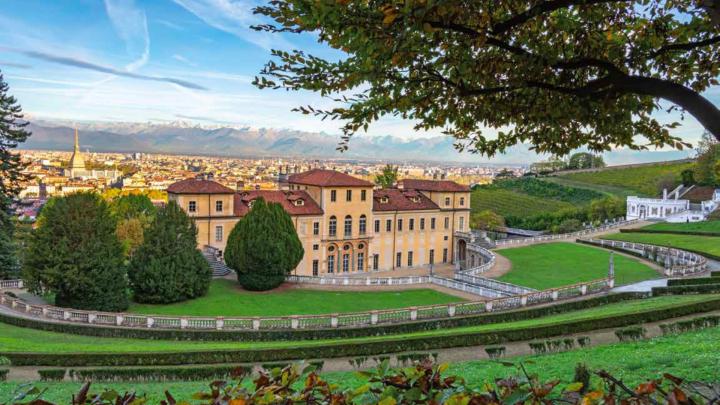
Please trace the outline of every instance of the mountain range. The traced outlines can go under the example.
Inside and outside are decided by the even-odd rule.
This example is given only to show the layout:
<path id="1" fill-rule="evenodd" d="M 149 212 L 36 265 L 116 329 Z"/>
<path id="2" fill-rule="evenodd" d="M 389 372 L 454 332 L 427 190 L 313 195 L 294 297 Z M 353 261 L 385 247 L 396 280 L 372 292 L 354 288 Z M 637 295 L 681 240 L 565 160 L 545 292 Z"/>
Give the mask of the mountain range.
<path id="1" fill-rule="evenodd" d="M 459 153 L 453 146 L 453 139 L 445 136 L 406 138 L 391 136 L 355 136 L 350 142 L 348 151 L 341 153 L 336 150 L 340 137 L 320 132 L 307 132 L 284 129 L 216 126 L 218 127 L 199 126 L 184 121 L 164 123 L 112 122 L 90 122 L 72 123 L 60 121 L 32 120 L 28 128 L 33 134 L 22 147 L 26 149 L 59 150 L 71 150 L 73 146 L 73 135 L 75 126 L 80 132 L 80 149 L 95 152 L 136 152 L 220 156 L 247 158 L 270 157 L 294 157 L 332 159 L 380 160 L 393 162 L 410 161 L 459 162 L 485 164 L 527 164 L 546 158 L 536 154 L 526 145 L 517 145 L 503 154 L 490 159 L 469 153 Z M 616 150 L 603 155 L 608 164 L 619 164 L 678 159 L 687 157 L 689 152 L 671 151 L 646 151 Z"/>

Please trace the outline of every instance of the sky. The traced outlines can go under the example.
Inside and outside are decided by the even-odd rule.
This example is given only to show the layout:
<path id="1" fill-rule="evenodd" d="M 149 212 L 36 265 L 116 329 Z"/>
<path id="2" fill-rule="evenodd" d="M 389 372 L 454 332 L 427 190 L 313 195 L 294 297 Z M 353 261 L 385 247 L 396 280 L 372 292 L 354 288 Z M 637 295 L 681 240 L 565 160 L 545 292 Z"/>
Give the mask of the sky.
<path id="1" fill-rule="evenodd" d="M 334 104 L 312 93 L 260 90 L 250 83 L 270 57 L 270 49 L 303 49 L 309 53 L 328 58 L 340 58 L 340 54 L 317 42 L 311 34 L 283 35 L 255 32 L 249 26 L 262 22 L 251 9 L 264 0 L 0 0 L 0 68 L 15 95 L 30 118 L 94 121 L 155 122 L 183 120 L 205 125 L 217 125 L 286 128 L 316 132 L 339 133 L 339 123 L 293 113 L 292 107 L 307 105 L 324 108 Z M 387 118 L 370 127 L 368 134 L 374 136 L 392 135 L 404 138 L 437 135 L 441 133 L 415 133 L 411 123 L 397 118 Z M 694 119 L 686 116 L 682 126 L 674 132 L 693 143 L 703 131 Z M 720 104 L 720 88 L 715 87 L 706 94 L 715 104 Z M 659 114 L 661 121 L 678 120 L 675 115 Z"/>

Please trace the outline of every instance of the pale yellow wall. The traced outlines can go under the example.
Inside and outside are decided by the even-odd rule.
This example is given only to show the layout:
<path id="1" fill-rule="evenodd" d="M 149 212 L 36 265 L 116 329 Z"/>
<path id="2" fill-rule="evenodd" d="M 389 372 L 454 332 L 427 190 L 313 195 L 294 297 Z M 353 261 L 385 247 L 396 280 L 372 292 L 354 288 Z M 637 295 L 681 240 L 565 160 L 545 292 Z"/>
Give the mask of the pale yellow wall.
<path id="1" fill-rule="evenodd" d="M 234 196 L 230 194 L 169 194 L 168 199 L 177 202 L 186 212 L 190 217 L 226 217 L 234 215 Z M 189 206 L 191 201 L 195 201 L 196 205 L 196 212 L 189 212 Z M 222 211 L 216 211 L 216 201 L 222 201 Z"/>

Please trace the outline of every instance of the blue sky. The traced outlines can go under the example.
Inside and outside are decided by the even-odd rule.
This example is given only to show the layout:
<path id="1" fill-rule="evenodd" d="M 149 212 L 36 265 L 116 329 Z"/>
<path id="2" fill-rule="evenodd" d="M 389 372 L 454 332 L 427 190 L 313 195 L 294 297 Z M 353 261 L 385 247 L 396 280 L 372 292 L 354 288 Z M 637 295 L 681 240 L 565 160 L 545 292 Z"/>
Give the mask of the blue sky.
<path id="1" fill-rule="evenodd" d="M 338 122 L 325 122 L 289 111 L 295 106 L 309 104 L 325 108 L 332 103 L 314 94 L 262 91 L 253 87 L 250 82 L 269 58 L 269 48 L 299 48 L 326 58 L 340 56 L 317 42 L 309 35 L 284 36 L 255 32 L 248 27 L 259 22 L 251 10 L 260 0 L 0 0 L 0 66 L 14 94 L 30 117 L 73 120 L 133 121 L 163 121 L 188 120 L 203 124 L 219 124 L 282 128 L 338 133 Z M 412 132 L 412 123 L 394 119 L 385 119 L 369 129 L 369 135 L 426 136 Z M 675 132 L 691 142 L 698 138 L 703 129 L 690 117 L 686 117 L 682 127 Z M 720 90 L 714 87 L 707 94 L 713 102 L 720 104 Z M 660 119 L 669 121 L 679 117 L 662 114 Z"/>

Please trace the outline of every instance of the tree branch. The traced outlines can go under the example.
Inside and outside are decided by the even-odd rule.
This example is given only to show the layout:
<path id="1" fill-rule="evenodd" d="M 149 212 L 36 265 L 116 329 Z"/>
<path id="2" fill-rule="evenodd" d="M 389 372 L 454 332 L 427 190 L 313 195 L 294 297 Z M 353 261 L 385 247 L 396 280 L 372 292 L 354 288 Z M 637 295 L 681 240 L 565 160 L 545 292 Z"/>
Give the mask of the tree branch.
<path id="1" fill-rule="evenodd" d="M 651 59 L 666 53 L 674 51 L 682 51 L 693 50 L 693 49 L 718 43 L 720 43 L 720 36 L 716 36 L 711 38 L 700 41 L 689 42 L 685 43 L 676 43 L 667 45 L 660 48 L 650 54 L 649 57 Z"/>

